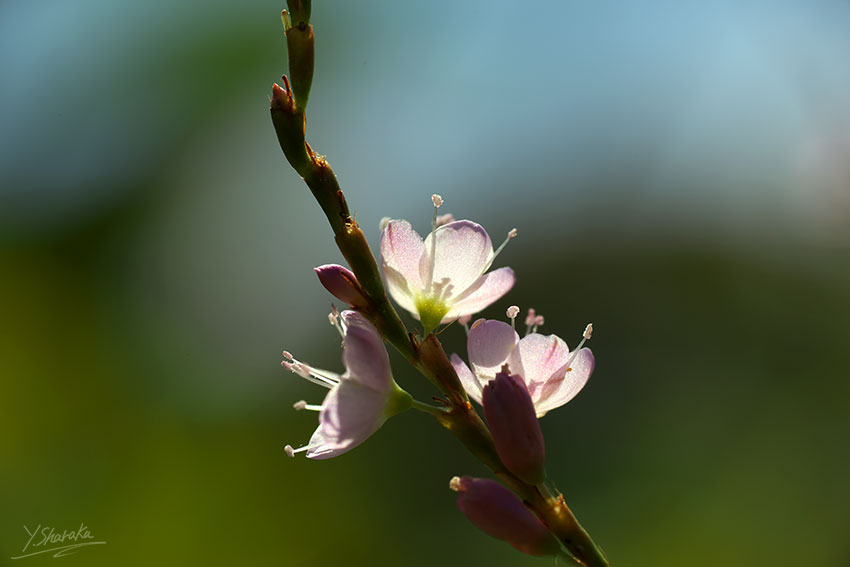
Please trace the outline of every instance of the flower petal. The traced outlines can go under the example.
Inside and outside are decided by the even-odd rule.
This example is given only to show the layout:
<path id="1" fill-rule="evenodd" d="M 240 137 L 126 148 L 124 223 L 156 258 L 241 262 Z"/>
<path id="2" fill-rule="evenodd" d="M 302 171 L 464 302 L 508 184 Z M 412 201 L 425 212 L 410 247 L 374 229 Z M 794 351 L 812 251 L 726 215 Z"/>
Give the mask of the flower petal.
<path id="1" fill-rule="evenodd" d="M 504 363 L 508 360 L 509 356 L 519 341 L 519 337 L 510 325 L 501 321 L 479 319 L 470 328 L 467 345 L 470 364 L 478 379 L 482 383 L 493 379 Z M 512 372 L 517 373 L 512 367 Z"/>
<path id="2" fill-rule="evenodd" d="M 567 403 L 577 395 L 586 384 L 595 367 L 595 359 L 590 348 L 582 348 L 570 364 L 570 370 L 563 369 L 563 378 L 550 380 L 542 390 L 539 401 L 535 405 L 539 418 L 549 411 Z"/>
<path id="3" fill-rule="evenodd" d="M 512 269 L 508 267 L 502 267 L 480 277 L 454 305 L 452 305 L 447 315 L 442 322 L 446 323 L 465 315 L 470 315 L 478 312 L 490 305 L 506 294 L 513 286 L 515 282 L 515 275 Z"/>
<path id="4" fill-rule="evenodd" d="M 421 280 L 427 288 L 429 282 L 439 283 L 447 279 L 451 286 L 445 298 L 450 299 L 462 294 L 479 279 L 482 274 L 490 267 L 494 257 L 492 243 L 486 231 L 479 224 L 466 220 L 460 220 L 438 227 L 425 238 L 424 251 L 420 265 Z M 432 257 L 432 244 L 435 252 Z"/>
<path id="5" fill-rule="evenodd" d="M 324 400 L 319 416 L 320 425 L 309 442 L 306 457 L 316 459 L 325 459 L 337 456 L 359 445 L 379 429 L 386 419 L 385 408 L 387 401 L 387 395 L 355 382 L 343 380 L 340 384 L 331 390 Z"/>
<path id="6" fill-rule="evenodd" d="M 346 371 L 341 377 L 342 381 L 352 381 L 371 389 L 385 394 L 391 390 L 393 381 L 387 352 L 382 339 L 375 328 L 358 312 L 347 310 L 340 314 L 345 331 L 343 352 L 342 356 Z"/>
<path id="7" fill-rule="evenodd" d="M 569 359 L 570 353 L 566 343 L 555 335 L 546 336 L 538 333 L 532 333 L 521 339 L 509 357 L 508 362 L 511 373 L 521 375 L 527 384 L 530 394 L 536 405 L 539 401 L 544 384 L 549 380 L 556 377 L 556 373 L 560 370 L 562 372 L 566 369 L 565 365 Z"/>
<path id="8" fill-rule="evenodd" d="M 415 311 L 406 304 L 413 305 L 412 299 L 407 299 L 421 291 L 423 287 L 420 275 L 420 263 L 424 250 L 423 240 L 406 220 L 394 220 L 389 222 L 382 232 L 380 246 L 383 270 L 391 296 L 405 309 Z"/>
<path id="9" fill-rule="evenodd" d="M 399 306 L 412 314 L 418 320 L 419 316 L 415 301 L 415 293 L 411 288 L 407 280 L 397 271 L 384 264 L 383 268 L 384 278 L 388 293 Z"/>
<path id="10" fill-rule="evenodd" d="M 466 364 L 458 355 L 453 353 L 450 360 L 463 386 L 470 398 L 480 404 L 482 403 L 482 385 Z"/>

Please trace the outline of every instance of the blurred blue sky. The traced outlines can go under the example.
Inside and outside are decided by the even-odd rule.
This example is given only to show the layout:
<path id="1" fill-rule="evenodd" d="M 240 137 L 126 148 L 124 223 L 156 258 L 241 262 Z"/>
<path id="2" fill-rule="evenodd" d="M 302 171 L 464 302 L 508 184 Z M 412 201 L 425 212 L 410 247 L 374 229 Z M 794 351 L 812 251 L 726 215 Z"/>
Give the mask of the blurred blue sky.
<path id="1" fill-rule="evenodd" d="M 580 223 L 582 207 L 629 193 L 630 206 L 625 225 L 639 228 L 697 221 L 712 229 L 779 223 L 803 232 L 831 232 L 848 219 L 846 155 L 850 152 L 850 69 L 848 65 L 850 8 L 846 2 L 821 0 L 813 2 L 619 2 L 563 1 L 536 3 L 524 11 L 509 3 L 463 2 L 443 11 L 411 3 L 322 1 L 315 6 L 319 62 L 309 127 L 314 146 L 329 156 L 349 191 L 357 191 L 361 217 L 370 225 L 382 215 L 426 217 L 421 197 L 437 190 L 463 215 L 516 211 L 518 194 L 532 213 L 535 199 L 558 193 L 567 219 Z M 7 2 L 0 6 L 0 60 L 5 78 L 0 87 L 0 164 L 3 228 L 24 233 L 52 230 L 114 206 L 164 166 L 184 170 L 192 158 L 178 153 L 186 136 L 197 142 L 197 152 L 226 152 L 231 185 L 237 179 L 246 191 L 284 175 L 271 159 L 251 159 L 269 146 L 262 98 L 285 60 L 275 2 Z M 391 191 L 395 210 L 376 209 Z M 201 107 L 217 110 L 200 118 Z"/>

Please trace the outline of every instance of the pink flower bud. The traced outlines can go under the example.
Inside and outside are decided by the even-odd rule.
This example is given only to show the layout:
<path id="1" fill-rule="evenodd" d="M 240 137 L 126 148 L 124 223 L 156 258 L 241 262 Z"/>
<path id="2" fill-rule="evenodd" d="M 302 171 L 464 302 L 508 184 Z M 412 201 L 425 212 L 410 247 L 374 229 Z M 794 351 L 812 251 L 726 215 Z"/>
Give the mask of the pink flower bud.
<path id="1" fill-rule="evenodd" d="M 534 405 L 524 381 L 518 376 L 500 372 L 483 389 L 482 403 L 486 420 L 492 434 L 498 454 L 506 468 L 512 473 L 528 484 L 538 484 L 545 480 L 545 446 Z"/>
<path id="2" fill-rule="evenodd" d="M 460 509 L 474 525 L 492 537 L 506 541 L 521 552 L 536 556 L 557 555 L 561 549 L 558 542 L 535 515 L 524 505 L 520 499 L 504 486 L 493 480 L 469 477 L 459 478 L 455 477 L 449 486 L 458 492 L 457 502 Z"/>
<path id="3" fill-rule="evenodd" d="M 368 300 L 364 292 L 353 273 L 345 267 L 334 264 L 330 264 L 313 268 L 323 286 L 334 296 L 345 303 L 354 307 L 363 307 L 368 305 Z"/>

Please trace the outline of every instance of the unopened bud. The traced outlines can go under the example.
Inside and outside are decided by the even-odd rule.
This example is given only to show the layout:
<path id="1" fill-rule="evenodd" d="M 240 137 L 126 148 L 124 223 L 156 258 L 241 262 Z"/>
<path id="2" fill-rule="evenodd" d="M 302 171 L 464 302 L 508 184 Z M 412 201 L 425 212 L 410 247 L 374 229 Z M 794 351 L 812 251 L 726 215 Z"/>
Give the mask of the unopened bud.
<path id="1" fill-rule="evenodd" d="M 369 302 L 364 292 L 353 273 L 345 267 L 333 264 L 318 266 L 314 269 L 322 284 L 330 293 L 343 302 L 354 307 L 365 307 Z"/>
<path id="2" fill-rule="evenodd" d="M 486 420 L 493 437 L 497 452 L 502 462 L 509 471 L 528 484 L 537 485 L 545 480 L 545 445 L 534 405 L 524 382 L 519 376 L 499 372 L 483 389 L 482 403 Z"/>
<path id="3" fill-rule="evenodd" d="M 521 552 L 534 556 L 557 555 L 561 549 L 558 542 L 535 515 L 523 503 L 520 499 L 504 486 L 493 480 L 469 477 L 455 478 L 450 482 L 450 487 L 458 493 L 457 502 L 460 509 L 474 525 L 492 537 L 506 541 Z"/>

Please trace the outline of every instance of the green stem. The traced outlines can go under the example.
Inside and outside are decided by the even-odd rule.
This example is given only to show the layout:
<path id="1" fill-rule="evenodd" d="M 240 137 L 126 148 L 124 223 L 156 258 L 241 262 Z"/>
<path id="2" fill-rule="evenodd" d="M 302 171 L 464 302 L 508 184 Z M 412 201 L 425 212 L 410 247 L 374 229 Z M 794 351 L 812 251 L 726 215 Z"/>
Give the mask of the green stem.
<path id="1" fill-rule="evenodd" d="M 417 410 L 431 415 L 438 419 L 444 414 L 447 413 L 445 409 L 435 406 L 413 399 L 411 405 L 412 408 Z"/>

